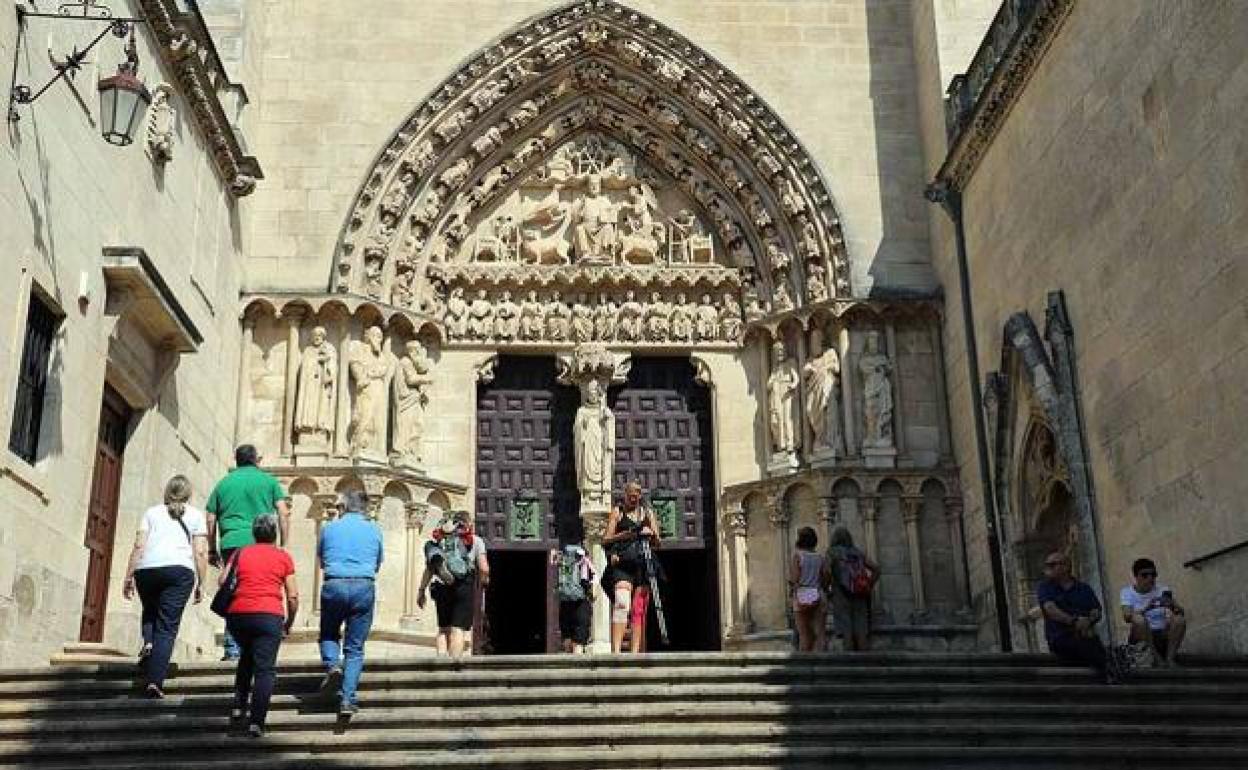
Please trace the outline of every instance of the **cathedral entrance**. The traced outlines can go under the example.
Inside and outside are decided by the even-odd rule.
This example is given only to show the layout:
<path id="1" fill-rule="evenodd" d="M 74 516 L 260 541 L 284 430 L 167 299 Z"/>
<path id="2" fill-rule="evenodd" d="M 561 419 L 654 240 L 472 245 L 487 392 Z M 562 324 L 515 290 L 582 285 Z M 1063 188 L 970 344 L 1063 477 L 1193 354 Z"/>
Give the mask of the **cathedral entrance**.
<path id="1" fill-rule="evenodd" d="M 491 382 L 479 386 L 477 404 L 476 516 L 478 529 L 488 540 L 493 578 L 484 605 L 478 650 L 496 655 L 558 650 L 557 605 L 553 598 L 553 576 L 547 565 L 549 551 L 564 543 L 581 541 L 582 533 L 572 445 L 572 422 L 580 399 L 576 389 L 558 384 L 554 359 L 541 357 L 500 356 Z M 666 580 L 662 588 L 672 650 L 711 650 L 719 648 L 719 611 L 714 518 L 713 438 L 709 392 L 697 384 L 688 357 L 635 358 L 625 383 L 610 390 L 608 403 L 616 416 L 615 493 L 630 479 L 639 479 L 658 515 L 664 545 L 659 556 Z M 655 624 L 648 627 L 648 650 L 662 649 Z"/>

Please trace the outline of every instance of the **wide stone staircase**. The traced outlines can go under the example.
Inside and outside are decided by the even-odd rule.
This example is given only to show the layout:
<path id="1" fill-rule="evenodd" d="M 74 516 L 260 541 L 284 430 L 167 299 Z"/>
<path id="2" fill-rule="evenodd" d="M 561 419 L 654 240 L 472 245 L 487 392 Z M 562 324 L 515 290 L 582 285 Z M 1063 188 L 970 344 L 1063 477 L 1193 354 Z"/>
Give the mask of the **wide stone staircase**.
<path id="1" fill-rule="evenodd" d="M 479 657 L 458 664 L 443 660 L 380 661 L 367 666 L 361 692 L 362 712 L 346 722 L 315 696 L 321 673 L 311 664 L 282 665 L 265 738 L 245 738 L 227 719 L 233 670 L 226 664 L 182 665 L 168 681 L 166 699 L 140 699 L 130 665 L 104 664 L 0 672 L 0 768 L 214 768 L 244 770 L 311 768 L 785 768 L 1248 768 L 1248 661 L 1191 660 L 1181 669 L 1139 671 L 1127 685 L 1105 686 L 1088 671 L 1057 666 L 1047 658 L 1027 655 L 888 654 L 807 656 L 721 653 L 583 657 Z"/>

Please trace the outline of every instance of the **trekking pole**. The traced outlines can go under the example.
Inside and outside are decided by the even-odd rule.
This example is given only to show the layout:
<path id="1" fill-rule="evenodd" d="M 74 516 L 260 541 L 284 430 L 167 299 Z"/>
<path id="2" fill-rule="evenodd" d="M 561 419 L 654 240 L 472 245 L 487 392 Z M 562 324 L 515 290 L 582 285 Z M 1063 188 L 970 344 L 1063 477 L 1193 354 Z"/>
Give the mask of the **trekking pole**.
<path id="1" fill-rule="evenodd" d="M 643 538 L 641 542 L 648 575 L 650 590 L 652 595 L 662 641 L 664 645 L 669 645 L 669 639 L 667 626 L 658 585 L 657 574 L 650 545 L 648 538 Z"/>

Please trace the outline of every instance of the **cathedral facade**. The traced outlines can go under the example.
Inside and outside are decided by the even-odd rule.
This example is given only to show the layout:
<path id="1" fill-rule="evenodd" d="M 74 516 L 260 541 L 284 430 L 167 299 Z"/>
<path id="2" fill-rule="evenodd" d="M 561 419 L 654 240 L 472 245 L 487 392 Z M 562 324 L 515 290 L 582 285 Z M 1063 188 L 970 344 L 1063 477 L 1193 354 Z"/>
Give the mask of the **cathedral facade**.
<path id="1" fill-rule="evenodd" d="M 1169 483 L 1130 475 L 1162 458 L 1116 456 L 1104 419 L 1143 435 L 1152 396 L 1104 380 L 1113 323 L 1095 321 L 1072 255 L 1080 220 L 1046 202 L 1070 200 L 1055 181 L 1033 189 L 1008 171 L 1024 161 L 1052 176 L 1065 166 L 1029 141 L 1078 129 L 1041 120 L 1066 98 L 1052 85 L 1115 12 L 1076 1 L 946 3 L 933 0 L 698 2 L 374 2 L 359 4 L 201 2 L 193 11 L 146 0 L 132 4 L 149 76 L 163 80 L 133 148 L 92 147 L 90 129 L 46 125 L 51 115 L 91 122 L 66 89 L 19 109 L 9 163 L 17 293 L 0 306 L 18 329 L 6 367 L 5 416 L 26 427 L 35 401 L 46 418 L 9 447 L 0 483 L 18 503 L 0 538 L 12 580 L 0 573 L 0 643 L 8 661 L 41 661 L 73 639 L 129 650 L 138 628 L 117 580 L 138 516 L 173 472 L 191 476 L 201 503 L 237 443 L 253 443 L 293 497 L 292 549 L 304 593 L 318 595 L 315 537 L 345 489 L 367 490 L 388 547 L 379 583 L 375 654 L 431 653 L 434 619 L 416 605 L 423 537 L 451 510 L 468 509 L 489 545 L 495 580 L 480 606 L 473 642 L 479 653 L 532 653 L 556 648 L 549 549 L 583 540 L 599 559 L 606 516 L 627 480 L 640 480 L 660 522 L 672 650 L 788 649 L 790 628 L 785 571 L 799 528 L 813 527 L 823 545 L 840 525 L 883 567 L 873 604 L 874 645 L 894 650 L 1037 649 L 1028 591 L 1042 550 L 1066 548 L 1109 600 L 1134 555 L 1155 556 L 1181 594 L 1208 588 L 1182 561 L 1237 539 L 1225 496 L 1187 513 L 1221 522 L 1216 538 L 1180 531 L 1159 497 Z M 1210 624 L 1192 634 L 1205 649 L 1243 649 L 1244 616 L 1191 595 L 1184 603 Z M 1185 147 L 1204 128 L 1169 122 L 1164 80 L 1146 102 L 1161 147 Z M 1095 306 L 1140 313 L 1160 268 L 1141 254 L 1135 282 Z M 19 43 L 56 22 L 22 15 L 4 35 L 24 77 L 43 74 Z M 214 622 L 195 607 L 184 625 L 185 654 L 212 655 Z M 1150 490 L 1152 529 L 1118 514 L 1120 499 Z M 1163 35 L 1186 16 L 1139 19 L 1142 35 Z M 1112 174 L 1075 184 L 1093 208 Z M 315 639 L 315 598 L 291 648 Z M 1212 226 L 1229 249 L 1239 218 Z M 1210 307 L 1228 312 L 1242 277 Z M 1051 212 L 1044 240 L 1031 211 Z M 1164 474 L 1196 471 L 1173 456 Z"/>

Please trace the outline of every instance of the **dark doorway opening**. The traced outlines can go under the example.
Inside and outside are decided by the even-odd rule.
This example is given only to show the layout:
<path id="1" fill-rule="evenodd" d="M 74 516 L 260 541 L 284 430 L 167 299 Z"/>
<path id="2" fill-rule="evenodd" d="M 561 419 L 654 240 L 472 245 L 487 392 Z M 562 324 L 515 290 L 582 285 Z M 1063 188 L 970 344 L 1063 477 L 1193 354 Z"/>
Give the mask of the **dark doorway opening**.
<path id="1" fill-rule="evenodd" d="M 720 649 L 719 627 L 718 587 L 714 583 L 714 570 L 707 550 L 680 550 L 658 554 L 666 580 L 659 585 L 669 633 L 669 645 L 663 645 L 653 610 L 647 623 L 646 648 L 652 651 L 711 651 Z"/>
<path id="2" fill-rule="evenodd" d="M 535 550 L 490 550 L 489 555 L 491 579 L 486 593 L 485 610 L 488 645 L 483 651 L 488 654 L 539 654 L 547 651 L 548 617 L 548 598 L 551 594 L 547 584 L 547 552 Z"/>

